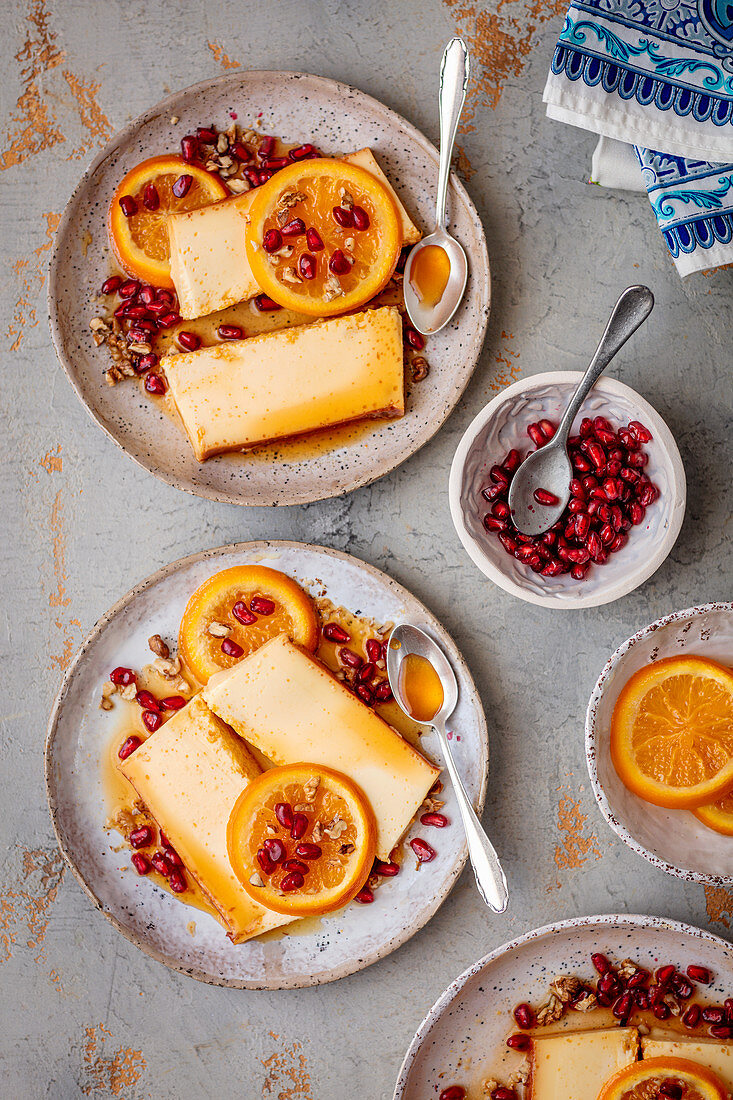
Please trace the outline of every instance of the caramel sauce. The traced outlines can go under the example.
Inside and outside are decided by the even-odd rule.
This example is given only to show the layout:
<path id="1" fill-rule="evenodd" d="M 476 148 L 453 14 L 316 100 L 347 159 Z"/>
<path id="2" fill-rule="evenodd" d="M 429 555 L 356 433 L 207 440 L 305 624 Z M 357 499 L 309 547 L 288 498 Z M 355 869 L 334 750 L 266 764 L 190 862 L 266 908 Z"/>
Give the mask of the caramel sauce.
<path id="1" fill-rule="evenodd" d="M 400 691 L 412 717 L 418 722 L 429 723 L 439 711 L 443 704 L 444 698 L 443 687 L 437 672 L 427 659 L 416 654 L 408 654 L 403 660 L 400 666 L 399 681 Z"/>
<path id="2" fill-rule="evenodd" d="M 428 245 L 416 253 L 410 269 L 410 283 L 421 303 L 428 308 L 434 307 L 441 299 L 447 285 L 450 274 L 450 259 L 445 249 L 438 245 Z"/>

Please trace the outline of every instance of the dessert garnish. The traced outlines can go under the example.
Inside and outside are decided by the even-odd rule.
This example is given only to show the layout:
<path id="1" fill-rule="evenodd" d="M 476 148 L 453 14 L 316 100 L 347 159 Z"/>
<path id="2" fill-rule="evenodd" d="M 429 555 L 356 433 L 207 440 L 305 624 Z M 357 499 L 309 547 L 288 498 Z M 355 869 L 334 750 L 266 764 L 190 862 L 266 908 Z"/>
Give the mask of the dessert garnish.
<path id="1" fill-rule="evenodd" d="M 653 1058 L 644 1060 L 621 1070 L 606 1083 L 597 1100 L 670 1100 L 727 1100 L 729 1094 L 720 1078 L 709 1069 L 683 1058 Z"/>

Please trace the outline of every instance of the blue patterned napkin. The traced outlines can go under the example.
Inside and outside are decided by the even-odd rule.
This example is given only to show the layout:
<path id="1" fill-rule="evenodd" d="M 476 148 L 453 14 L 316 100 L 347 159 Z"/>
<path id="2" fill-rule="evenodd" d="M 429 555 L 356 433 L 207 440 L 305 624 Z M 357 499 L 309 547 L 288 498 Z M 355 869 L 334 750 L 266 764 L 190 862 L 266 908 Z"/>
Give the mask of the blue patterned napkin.
<path id="1" fill-rule="evenodd" d="M 661 230 L 681 276 L 733 261 L 733 0 L 574 0 L 568 11 L 544 94 L 548 116 L 636 146 L 642 177 Z"/>

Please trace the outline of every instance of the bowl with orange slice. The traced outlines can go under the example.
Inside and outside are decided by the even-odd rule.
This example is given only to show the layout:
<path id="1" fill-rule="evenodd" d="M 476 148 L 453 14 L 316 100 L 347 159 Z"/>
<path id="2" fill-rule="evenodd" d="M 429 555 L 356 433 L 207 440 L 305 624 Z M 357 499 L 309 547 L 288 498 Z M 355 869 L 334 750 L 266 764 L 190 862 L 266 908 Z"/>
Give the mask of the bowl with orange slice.
<path id="1" fill-rule="evenodd" d="M 665 872 L 690 881 L 720 886 L 733 884 L 733 602 L 708 604 L 672 613 L 637 632 L 617 649 L 605 666 L 591 695 L 586 718 L 586 751 L 589 774 L 597 802 L 610 827 L 635 851 Z"/>

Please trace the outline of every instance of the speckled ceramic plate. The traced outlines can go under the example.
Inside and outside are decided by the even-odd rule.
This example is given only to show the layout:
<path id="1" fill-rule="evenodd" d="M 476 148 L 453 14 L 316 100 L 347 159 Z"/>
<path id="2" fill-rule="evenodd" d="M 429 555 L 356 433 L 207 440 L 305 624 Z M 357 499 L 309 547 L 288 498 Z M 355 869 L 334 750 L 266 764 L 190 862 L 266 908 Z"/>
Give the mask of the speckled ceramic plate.
<path id="1" fill-rule="evenodd" d="M 693 926 L 654 916 L 605 915 L 576 918 L 533 930 L 482 958 L 457 978 L 438 999 L 418 1029 L 402 1065 L 393 1100 L 431 1100 L 450 1084 L 463 1085 L 469 1097 L 485 1096 L 480 1083 L 491 1074 L 505 1079 L 511 1065 L 516 1067 L 516 1056 L 508 1056 L 504 1064 L 505 1040 L 513 1025 L 512 1010 L 519 1003 L 541 1001 L 554 977 L 565 974 L 591 977 L 594 973 L 589 956 L 597 951 L 619 961 L 628 957 L 649 968 L 669 962 L 684 970 L 690 962 L 708 966 L 715 976 L 714 983 L 706 989 L 706 996 L 721 1001 L 733 991 L 733 947 L 723 940 Z"/>
<path id="2" fill-rule="evenodd" d="M 46 752 L 47 793 L 54 826 L 63 855 L 95 904 L 127 938 L 167 966 L 212 984 L 253 988 L 290 988 L 325 983 L 364 968 L 403 944 L 430 919 L 450 890 L 466 861 L 466 847 L 452 790 L 446 788 L 446 813 L 453 824 L 432 838 L 438 857 L 418 873 L 413 859 L 406 859 L 403 872 L 378 890 L 374 905 L 353 905 L 322 919 L 316 930 L 272 935 L 234 947 L 213 917 L 185 905 L 132 870 L 127 855 L 113 850 L 120 838 L 102 828 L 106 815 L 100 760 L 115 729 L 114 713 L 99 710 L 100 687 L 118 664 L 139 667 L 146 660 L 147 640 L 154 632 L 175 640 L 186 601 L 197 586 L 220 569 L 256 561 L 282 570 L 316 592 L 324 588 L 332 601 L 381 621 L 411 621 L 426 628 L 447 651 L 459 682 L 459 702 L 451 726 L 460 734 L 453 751 L 470 797 L 479 808 L 483 806 L 488 772 L 488 739 L 484 714 L 469 671 L 451 638 L 421 603 L 387 575 L 347 554 L 317 546 L 288 542 L 252 542 L 233 545 L 194 555 L 165 567 L 130 591 L 98 622 L 69 666 L 51 715 Z M 430 735 L 423 740 L 424 751 L 438 761 L 438 745 Z M 186 928 L 192 919 L 197 923 L 194 936 Z"/>
<path id="3" fill-rule="evenodd" d="M 226 455 L 198 464 L 179 425 L 147 399 L 133 381 L 109 387 L 102 374 L 109 365 L 106 349 L 94 347 L 88 326 L 94 311 L 92 302 L 111 266 L 105 221 L 108 204 L 118 182 L 140 159 L 178 148 L 181 136 L 203 123 L 229 124 L 229 110 L 235 110 L 241 124 L 263 112 L 262 129 L 292 141 L 314 140 L 324 153 L 337 154 L 370 145 L 413 218 L 426 230 L 432 228 L 439 155 L 425 137 L 403 118 L 358 90 L 322 77 L 289 72 L 243 71 L 204 82 L 170 96 L 127 126 L 94 160 L 70 198 L 58 229 L 50 269 L 48 298 L 51 332 L 56 351 L 78 396 L 96 422 L 137 462 L 170 484 L 204 497 L 238 504 L 265 505 L 303 503 L 346 493 L 391 471 L 432 437 L 457 403 L 475 367 L 483 341 L 490 309 L 490 272 L 484 232 L 476 210 L 459 180 L 452 176 L 448 204 L 450 229 L 468 252 L 469 276 L 466 296 L 450 325 L 429 340 L 426 353 L 430 364 L 429 377 L 411 387 L 403 419 L 379 423 L 333 450 L 301 457 L 288 447 L 265 458 Z M 181 118 L 177 126 L 169 125 L 172 115 Z"/>
<path id="4" fill-rule="evenodd" d="M 733 837 L 722 835 L 708 828 L 689 811 L 663 809 L 648 803 L 627 789 L 614 768 L 610 752 L 610 727 L 613 711 L 621 689 L 635 672 L 655 660 L 687 654 L 699 655 L 733 666 L 733 602 L 706 605 L 675 612 L 643 628 L 622 644 L 608 660 L 591 695 L 586 716 L 586 752 L 589 774 L 598 805 L 611 828 L 634 851 L 662 870 L 686 880 L 717 886 L 733 886 Z"/>

